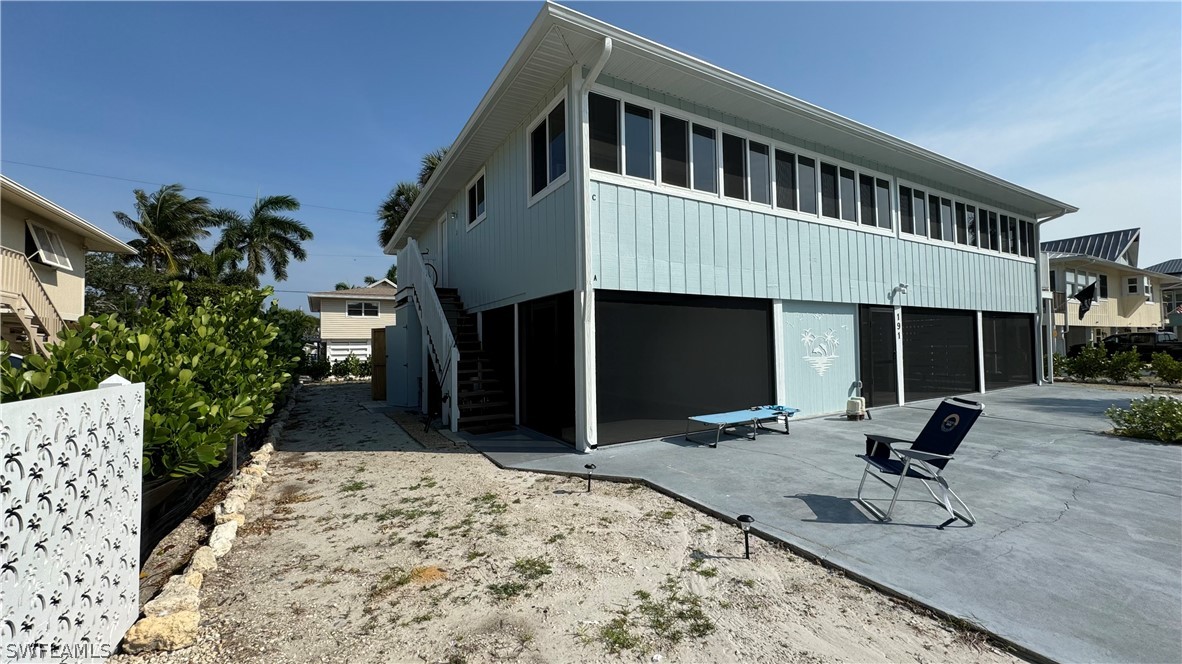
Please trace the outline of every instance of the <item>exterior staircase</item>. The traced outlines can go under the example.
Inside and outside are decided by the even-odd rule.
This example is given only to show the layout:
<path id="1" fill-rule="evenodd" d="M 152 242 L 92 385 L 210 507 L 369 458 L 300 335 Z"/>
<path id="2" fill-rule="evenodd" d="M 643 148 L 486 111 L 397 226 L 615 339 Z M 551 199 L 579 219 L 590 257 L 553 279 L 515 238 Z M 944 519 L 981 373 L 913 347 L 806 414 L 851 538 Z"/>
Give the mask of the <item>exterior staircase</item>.
<path id="1" fill-rule="evenodd" d="M 479 434 L 513 429 L 515 425 L 515 410 L 512 396 L 507 393 L 505 383 L 500 379 L 492 360 L 484 350 L 479 338 L 476 318 L 465 310 L 457 289 L 436 287 L 435 291 L 459 350 L 458 383 L 459 428 L 470 433 Z"/>
<path id="2" fill-rule="evenodd" d="M 65 323 L 26 256 L 22 253 L 8 248 L 0 248 L 0 337 L 9 342 L 11 352 L 46 355 L 46 344 L 56 342 L 58 333 L 65 327 Z"/>

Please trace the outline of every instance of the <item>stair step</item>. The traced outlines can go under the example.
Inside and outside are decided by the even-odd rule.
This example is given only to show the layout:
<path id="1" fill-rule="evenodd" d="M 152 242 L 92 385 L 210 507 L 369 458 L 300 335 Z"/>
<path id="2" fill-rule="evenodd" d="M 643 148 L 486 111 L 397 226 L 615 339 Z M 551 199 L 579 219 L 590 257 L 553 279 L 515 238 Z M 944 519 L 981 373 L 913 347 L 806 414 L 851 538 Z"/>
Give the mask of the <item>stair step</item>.
<path id="1" fill-rule="evenodd" d="M 516 429 L 515 425 L 510 422 L 503 424 L 480 425 L 469 427 L 460 427 L 466 432 L 473 435 L 480 435 L 505 431 L 512 431 Z"/>
<path id="2" fill-rule="evenodd" d="M 468 425 L 477 424 L 482 424 L 501 423 L 505 422 L 512 423 L 515 418 L 513 414 L 498 414 L 467 416 L 461 415 L 459 422 L 461 428 L 467 428 Z"/>
<path id="3" fill-rule="evenodd" d="M 466 403 L 462 395 L 460 396 L 461 412 L 466 412 L 474 410 L 481 410 L 486 411 L 494 409 L 504 413 L 510 413 L 513 411 L 505 409 L 511 408 L 512 403 L 508 401 Z"/>
<path id="4" fill-rule="evenodd" d="M 462 389 L 459 392 L 459 397 L 461 401 L 467 398 L 486 398 L 490 397 L 507 398 L 507 396 L 502 389 L 487 389 L 466 391 Z"/>

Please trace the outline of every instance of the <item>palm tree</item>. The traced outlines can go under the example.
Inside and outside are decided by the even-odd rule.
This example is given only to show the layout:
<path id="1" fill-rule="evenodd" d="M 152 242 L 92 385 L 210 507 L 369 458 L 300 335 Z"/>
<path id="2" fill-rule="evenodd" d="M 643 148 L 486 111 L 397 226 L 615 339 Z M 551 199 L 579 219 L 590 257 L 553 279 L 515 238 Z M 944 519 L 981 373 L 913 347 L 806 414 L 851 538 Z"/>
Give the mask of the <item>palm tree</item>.
<path id="1" fill-rule="evenodd" d="M 378 210 L 378 218 L 382 225 L 378 235 L 379 242 L 382 247 L 388 244 L 423 189 L 448 152 L 448 147 L 441 147 L 422 156 L 417 182 L 404 181 L 399 183 L 390 191 Z"/>
<path id="2" fill-rule="evenodd" d="M 141 236 L 128 242 L 139 254 L 130 260 L 138 261 L 150 269 L 171 274 L 177 274 L 188 259 L 202 252 L 196 241 L 210 236 L 207 227 L 216 226 L 218 222 L 209 206 L 209 200 L 203 197 L 188 198 L 183 193 L 183 186 L 179 183 L 164 186 L 150 194 L 140 189 L 134 189 L 136 219 L 119 210 L 113 213 L 118 222 Z"/>
<path id="3" fill-rule="evenodd" d="M 276 281 L 283 281 L 288 277 L 287 268 L 292 257 L 301 262 L 307 259 L 307 255 L 300 242 L 313 239 L 313 233 L 302 222 L 279 213 L 298 210 L 300 205 L 294 197 L 286 195 L 259 198 L 252 207 L 247 219 L 232 210 L 218 210 L 217 215 L 224 227 L 215 251 L 230 249 L 236 250 L 245 262 L 244 271 L 257 278 L 269 270 Z M 234 268 L 238 269 L 238 261 L 234 261 Z"/>
<path id="4" fill-rule="evenodd" d="M 342 290 L 348 290 L 354 287 L 346 282 L 338 282 L 335 286 L 335 290 L 339 291 Z"/>
<path id="5" fill-rule="evenodd" d="M 256 289 L 259 285 L 258 277 L 243 270 L 237 268 L 237 263 L 243 259 L 242 254 L 235 248 L 225 248 L 209 254 L 202 253 L 192 256 L 186 269 L 188 279 L 192 281 L 208 281 L 231 286 L 239 286 Z"/>
<path id="6" fill-rule="evenodd" d="M 391 266 L 385 274 L 385 278 L 391 282 L 397 284 L 397 264 Z"/>

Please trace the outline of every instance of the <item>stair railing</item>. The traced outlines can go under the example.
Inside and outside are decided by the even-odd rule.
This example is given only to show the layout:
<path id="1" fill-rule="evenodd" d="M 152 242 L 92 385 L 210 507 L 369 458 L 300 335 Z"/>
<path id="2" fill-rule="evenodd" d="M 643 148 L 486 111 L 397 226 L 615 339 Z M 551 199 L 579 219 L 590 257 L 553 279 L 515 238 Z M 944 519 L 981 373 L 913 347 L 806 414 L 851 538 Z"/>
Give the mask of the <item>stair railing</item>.
<path id="1" fill-rule="evenodd" d="M 48 343 L 56 343 L 60 331 L 65 327 L 65 323 L 29 260 L 22 252 L 0 246 L 0 286 L 6 291 L 21 297 L 28 308 L 48 337 Z M 45 354 L 45 344 L 39 339 L 34 337 L 29 341 L 38 353 Z M 24 315 L 22 311 L 17 314 Z"/>
<path id="2" fill-rule="evenodd" d="M 430 275 L 424 262 L 417 242 L 411 238 L 399 261 L 399 276 L 403 286 L 410 286 L 412 300 L 415 304 L 420 320 L 428 336 L 428 353 L 440 382 L 441 392 L 448 404 L 449 424 L 452 431 L 458 431 L 458 423 L 460 416 L 458 400 L 458 378 L 459 350 Z"/>

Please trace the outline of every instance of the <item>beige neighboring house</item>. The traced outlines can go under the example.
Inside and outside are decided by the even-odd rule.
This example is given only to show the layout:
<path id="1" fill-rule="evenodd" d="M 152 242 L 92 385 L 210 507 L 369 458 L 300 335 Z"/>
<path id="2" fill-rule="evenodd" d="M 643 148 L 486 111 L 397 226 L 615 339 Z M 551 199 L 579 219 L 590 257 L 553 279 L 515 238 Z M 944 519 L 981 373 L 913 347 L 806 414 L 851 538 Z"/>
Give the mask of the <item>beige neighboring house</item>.
<path id="1" fill-rule="evenodd" d="M 43 353 L 46 342 L 55 339 L 58 331 L 75 322 L 85 312 L 85 254 L 90 250 L 134 255 L 135 250 L 91 223 L 5 176 L 0 175 L 0 332 L 14 354 Z"/>
<path id="2" fill-rule="evenodd" d="M 1054 305 L 1054 352 L 1064 353 L 1073 345 L 1098 342 L 1113 333 L 1163 330 L 1163 292 L 1178 285 L 1179 279 L 1166 274 L 1138 267 L 1140 228 L 1126 229 L 1041 243 L 1048 261 Z M 1073 297 L 1080 291 L 1093 283 L 1097 284 L 1096 299 L 1083 318 L 1079 317 L 1079 302 Z"/>
<path id="3" fill-rule="evenodd" d="M 364 287 L 308 293 L 309 308 L 312 312 L 320 314 L 320 333 L 319 350 L 320 356 L 332 362 L 343 360 L 351 353 L 361 359 L 368 359 L 371 354 L 371 331 L 375 328 L 384 328 L 395 324 L 395 301 L 398 287 L 386 278 Z"/>

